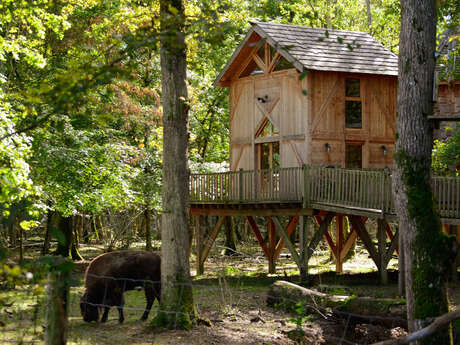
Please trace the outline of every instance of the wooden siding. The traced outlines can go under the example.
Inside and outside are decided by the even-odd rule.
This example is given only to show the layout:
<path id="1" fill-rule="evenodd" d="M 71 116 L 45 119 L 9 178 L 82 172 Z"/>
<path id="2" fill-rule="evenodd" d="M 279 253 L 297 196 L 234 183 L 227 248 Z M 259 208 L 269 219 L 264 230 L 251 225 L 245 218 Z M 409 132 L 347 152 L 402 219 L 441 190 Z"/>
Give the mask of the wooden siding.
<path id="1" fill-rule="evenodd" d="M 298 74 L 295 69 L 291 69 L 271 73 L 267 75 L 256 75 L 242 78 L 232 82 L 230 96 L 231 111 L 230 122 L 230 144 L 231 170 L 252 169 L 256 166 L 256 143 L 265 141 L 280 141 L 280 167 L 300 166 L 307 162 L 307 147 L 306 140 L 309 99 L 302 92 L 304 85 L 309 86 L 306 82 L 299 81 Z M 271 138 L 257 138 L 256 135 L 263 123 L 266 117 L 279 132 L 279 136 Z M 258 98 L 265 98 L 268 100 L 262 103 L 257 101 Z"/>
<path id="2" fill-rule="evenodd" d="M 397 81 L 395 77 L 376 76 L 331 72 L 310 71 L 309 76 L 312 87 L 311 99 L 312 109 L 309 121 L 311 144 L 311 156 L 306 163 L 316 165 L 337 165 L 345 168 L 345 145 L 349 143 L 362 145 L 362 156 L 363 168 L 382 168 L 386 166 L 391 166 L 393 157 L 396 117 L 396 109 Z M 345 128 L 345 78 L 359 78 L 361 86 L 362 118 L 362 128 L 358 129 Z M 381 148 L 383 144 L 387 148 L 386 156 Z M 330 145 L 330 151 L 326 151 L 326 144 Z"/>
<path id="3" fill-rule="evenodd" d="M 440 84 L 438 87 L 437 101 L 435 104 L 435 115 L 439 116 L 460 115 L 460 81 L 453 84 Z"/>

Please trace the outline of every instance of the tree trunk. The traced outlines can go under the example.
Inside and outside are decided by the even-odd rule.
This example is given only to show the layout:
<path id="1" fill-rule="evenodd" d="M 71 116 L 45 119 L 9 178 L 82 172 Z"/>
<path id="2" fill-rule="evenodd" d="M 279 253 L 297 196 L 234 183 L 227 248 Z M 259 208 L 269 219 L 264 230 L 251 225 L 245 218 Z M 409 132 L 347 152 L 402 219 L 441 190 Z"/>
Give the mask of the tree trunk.
<path id="1" fill-rule="evenodd" d="M 151 211 L 149 206 L 147 206 L 144 212 L 145 222 L 144 220 L 145 230 L 146 250 L 149 251 L 153 250 L 152 249 L 151 236 Z"/>
<path id="2" fill-rule="evenodd" d="M 397 139 L 395 158 L 394 189 L 397 211 L 404 244 L 406 295 L 408 310 L 409 331 L 413 332 L 425 326 L 428 319 L 448 312 L 448 304 L 446 290 L 446 278 L 453 245 L 441 231 L 440 219 L 434 207 L 430 181 L 431 154 L 432 148 L 432 128 L 426 116 L 433 115 L 433 92 L 435 59 L 436 9 L 435 1 L 403 0 L 401 4 L 402 10 L 400 41 L 398 101 Z M 445 327 L 434 335 L 421 341 L 420 344 L 450 344 L 449 328 Z"/>
<path id="3" fill-rule="evenodd" d="M 188 113 L 186 75 L 186 49 L 184 29 L 185 18 L 184 5 L 181 0 L 160 0 L 161 34 L 161 47 L 160 51 L 162 79 L 163 131 L 163 181 L 162 199 L 164 212 L 162 216 L 162 260 L 161 265 L 162 285 L 160 310 L 157 316 L 152 322 L 154 326 L 160 326 L 169 328 L 190 329 L 196 317 L 190 273 L 189 255 L 188 188 L 189 180 L 188 157 Z"/>
<path id="4" fill-rule="evenodd" d="M 236 246 L 237 242 L 236 235 L 232 220 L 232 217 L 227 217 L 225 221 L 225 249 L 224 254 L 227 256 L 231 256 L 236 254 Z"/>
<path id="5" fill-rule="evenodd" d="M 367 15 L 368 27 L 370 29 L 372 25 L 372 17 L 371 8 L 371 4 L 370 0 L 365 0 L 366 7 L 367 11 Z"/>
<path id="6" fill-rule="evenodd" d="M 57 249 L 55 254 L 62 256 L 66 258 L 71 258 L 71 248 L 73 240 L 72 217 L 63 217 L 62 215 L 58 215 L 59 218 L 58 223 L 58 228 L 56 234 L 58 245 Z"/>
<path id="7" fill-rule="evenodd" d="M 77 261 L 83 260 L 83 258 L 80 253 L 79 250 L 79 246 L 81 235 L 81 231 L 82 231 L 81 227 L 83 219 L 82 217 L 77 215 L 73 217 L 73 237 L 71 245 L 71 256 L 72 260 L 79 260 Z"/>

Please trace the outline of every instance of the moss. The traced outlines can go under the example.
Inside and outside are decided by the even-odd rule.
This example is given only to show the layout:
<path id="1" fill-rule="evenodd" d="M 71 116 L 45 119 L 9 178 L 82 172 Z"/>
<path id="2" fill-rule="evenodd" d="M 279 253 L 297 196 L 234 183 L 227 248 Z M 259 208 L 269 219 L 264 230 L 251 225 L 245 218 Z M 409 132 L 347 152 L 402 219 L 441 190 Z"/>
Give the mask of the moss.
<path id="1" fill-rule="evenodd" d="M 193 300 L 193 291 L 190 284 L 184 284 L 176 283 L 175 285 L 168 288 L 163 293 L 159 311 L 155 318 L 151 321 L 150 328 L 180 329 L 189 330 L 195 325 L 197 318 L 197 312 Z"/>
<path id="2" fill-rule="evenodd" d="M 452 239 L 442 233 L 440 219 L 435 206 L 429 180 L 426 176 L 427 162 L 410 156 L 404 151 L 399 151 L 396 156 L 396 161 L 402 172 L 402 178 L 407 190 L 409 217 L 415 221 L 417 228 L 413 250 L 413 265 L 412 274 L 413 284 L 412 288 L 415 296 L 414 319 L 419 320 L 425 320 L 448 312 L 448 305 L 446 287 L 447 275 L 452 249 Z M 449 333 L 446 328 L 423 340 L 420 344 L 449 344 Z"/>

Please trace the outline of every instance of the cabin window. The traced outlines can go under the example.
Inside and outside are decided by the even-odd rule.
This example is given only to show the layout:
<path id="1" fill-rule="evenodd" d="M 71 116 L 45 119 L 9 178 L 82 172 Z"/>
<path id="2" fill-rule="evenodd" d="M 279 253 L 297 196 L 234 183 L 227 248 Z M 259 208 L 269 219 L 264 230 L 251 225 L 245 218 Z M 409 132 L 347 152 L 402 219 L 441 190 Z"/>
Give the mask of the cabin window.
<path id="1" fill-rule="evenodd" d="M 357 168 L 361 169 L 362 167 L 362 145 L 360 144 L 346 144 L 345 149 L 345 167 L 348 168 Z"/>
<path id="2" fill-rule="evenodd" d="M 270 142 L 258 144 L 256 145 L 258 153 L 258 169 L 264 170 L 265 169 L 276 169 L 280 167 L 280 162 L 279 141 Z"/>
<path id="3" fill-rule="evenodd" d="M 354 78 L 346 78 L 345 81 L 345 127 L 347 128 L 358 129 L 362 128 L 362 105 L 360 87 L 360 79 Z"/>
<path id="4" fill-rule="evenodd" d="M 265 123 L 263 124 L 261 128 L 258 132 L 256 136 L 259 137 L 267 137 L 278 136 L 279 134 L 279 132 L 275 127 L 270 121 L 271 120 L 266 119 Z"/>

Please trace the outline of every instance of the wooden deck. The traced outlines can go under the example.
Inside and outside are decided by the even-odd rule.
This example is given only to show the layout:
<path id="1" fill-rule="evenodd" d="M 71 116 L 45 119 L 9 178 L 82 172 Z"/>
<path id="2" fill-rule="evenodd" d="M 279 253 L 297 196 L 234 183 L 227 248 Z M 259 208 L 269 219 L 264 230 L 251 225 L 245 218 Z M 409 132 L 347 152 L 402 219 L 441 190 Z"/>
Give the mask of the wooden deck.
<path id="1" fill-rule="evenodd" d="M 276 261 L 285 245 L 302 273 L 308 272 L 308 261 L 321 239 L 325 239 L 334 257 L 337 272 L 342 272 L 342 265 L 348 252 L 358 238 L 362 241 L 380 273 L 382 282 L 387 282 L 387 266 L 390 259 L 397 249 L 398 241 L 398 228 L 392 188 L 392 170 L 360 170 L 305 166 L 298 168 L 285 168 L 273 170 L 242 171 L 208 174 L 192 174 L 190 180 L 190 213 L 194 218 L 197 254 L 197 273 L 203 273 L 204 263 L 226 217 L 231 216 L 244 216 L 260 245 L 269 264 L 269 272 L 274 274 Z M 460 246 L 460 177 L 432 177 L 433 195 L 440 213 L 444 231 L 457 236 L 457 241 Z M 207 235 L 200 228 L 200 217 L 207 215 L 219 216 L 215 226 Z M 253 216 L 261 216 L 267 218 L 266 229 L 268 238 L 265 240 Z M 376 237 L 373 241 L 367 227 L 377 223 Z M 297 226 L 299 233 L 297 245 L 290 237 Z M 316 225 L 312 230 L 305 216 L 311 216 Z M 289 221 L 284 228 L 280 216 L 289 216 Z M 367 222 L 371 219 L 376 222 Z"/>
<path id="2" fill-rule="evenodd" d="M 392 183 L 391 170 L 361 170 L 304 166 L 296 168 L 283 168 L 275 170 L 260 170 L 231 172 L 207 174 L 192 174 L 190 181 L 190 202 L 193 209 L 209 209 L 213 205 L 218 209 L 227 208 L 257 208 L 257 205 L 265 204 L 264 208 L 270 208 L 270 204 L 284 204 L 288 208 L 322 210 L 365 216 L 389 219 L 395 218 L 396 214 L 392 189 Z M 432 178 L 433 193 L 442 219 L 449 224 L 460 224 L 460 178 L 454 177 L 436 177 Z"/>

